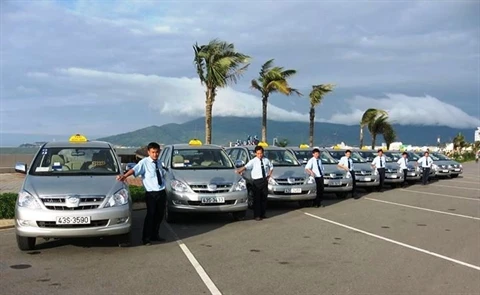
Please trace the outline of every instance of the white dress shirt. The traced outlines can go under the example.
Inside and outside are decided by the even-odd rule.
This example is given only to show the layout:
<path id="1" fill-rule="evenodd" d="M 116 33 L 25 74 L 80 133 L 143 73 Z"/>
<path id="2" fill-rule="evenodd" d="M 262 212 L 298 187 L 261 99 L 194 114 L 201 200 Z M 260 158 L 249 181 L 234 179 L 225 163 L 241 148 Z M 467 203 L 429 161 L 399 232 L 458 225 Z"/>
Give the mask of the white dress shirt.
<path id="1" fill-rule="evenodd" d="M 397 163 L 400 167 L 401 171 L 402 170 L 408 169 L 408 159 L 403 157 L 401 157 L 397 162 Z"/>
<path id="2" fill-rule="evenodd" d="M 420 158 L 417 162 L 417 163 L 421 163 L 421 167 L 424 168 L 431 168 L 432 164 L 433 164 L 433 160 L 429 157 L 426 157 L 424 156 Z"/>
<path id="3" fill-rule="evenodd" d="M 258 157 L 254 157 L 256 158 L 251 159 L 245 166 L 246 169 L 251 170 L 251 175 L 252 179 L 261 179 L 265 177 L 263 177 L 262 168 L 262 160 L 263 162 L 263 166 L 266 178 L 271 170 L 273 170 L 273 166 L 269 159 L 264 157 L 260 160 Z"/>
<path id="4" fill-rule="evenodd" d="M 324 168 L 323 166 L 320 158 L 316 159 L 315 157 L 312 157 L 307 163 L 305 167 L 305 169 L 309 169 L 313 171 L 315 175 L 315 177 L 322 177 L 324 174 Z M 320 171 L 319 169 L 320 167 Z"/>
<path id="5" fill-rule="evenodd" d="M 378 169 L 381 168 L 386 168 L 386 158 L 383 154 L 380 158 L 380 156 L 377 156 L 373 159 L 372 164 L 373 165 Z"/>
<path id="6" fill-rule="evenodd" d="M 354 169 L 354 167 L 352 159 L 345 156 L 344 156 L 340 159 L 339 164 L 350 168 L 348 169 L 351 171 L 355 170 Z"/>

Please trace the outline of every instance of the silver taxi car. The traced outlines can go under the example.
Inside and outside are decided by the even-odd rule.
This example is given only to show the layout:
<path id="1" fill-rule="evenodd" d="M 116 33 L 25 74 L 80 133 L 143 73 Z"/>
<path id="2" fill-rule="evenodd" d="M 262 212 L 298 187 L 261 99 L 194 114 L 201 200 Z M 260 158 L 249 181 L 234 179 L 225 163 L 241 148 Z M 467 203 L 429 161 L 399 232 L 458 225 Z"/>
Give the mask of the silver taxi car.
<path id="1" fill-rule="evenodd" d="M 416 165 L 415 166 L 416 161 L 413 161 L 413 162 L 409 160 L 407 166 L 408 169 L 407 174 L 407 182 L 412 183 L 414 183 L 420 180 L 422 176 L 422 173 L 421 168 Z M 398 151 L 384 151 L 384 154 L 389 157 L 392 158 L 396 164 L 398 160 L 402 158 L 402 152 Z"/>
<path id="2" fill-rule="evenodd" d="M 194 140 L 187 144 L 166 145 L 163 149 L 159 158 L 163 164 L 165 171 L 167 200 L 166 217 L 167 222 L 172 223 L 176 222 L 180 214 L 191 213 L 231 213 L 235 220 L 240 220 L 244 218 L 248 209 L 246 181 L 239 175 L 235 173 L 235 166 L 222 147 L 215 145 L 202 145 L 200 141 Z"/>
<path id="3" fill-rule="evenodd" d="M 393 187 L 397 187 L 401 185 L 404 181 L 404 176 L 403 172 L 395 161 L 384 153 L 386 159 L 385 168 L 385 178 L 384 182 L 389 185 Z M 370 164 L 377 155 L 377 151 L 371 150 L 358 150 L 358 153 L 368 160 Z"/>
<path id="4" fill-rule="evenodd" d="M 435 152 L 433 152 L 429 154 L 432 158 L 434 162 L 438 167 L 436 175 L 438 176 L 443 175 L 447 176 L 446 170 L 448 170 L 448 176 L 452 177 L 453 178 L 458 177 L 462 172 L 463 174 L 463 167 L 460 163 L 453 160 L 441 153 Z"/>
<path id="5" fill-rule="evenodd" d="M 269 180 L 268 187 L 268 201 L 298 201 L 301 206 L 308 206 L 312 204 L 316 196 L 316 187 L 315 180 L 306 173 L 303 166 L 299 163 L 294 155 L 289 151 L 282 147 L 270 146 L 266 146 L 264 155 L 271 161 L 274 167 L 272 176 Z M 238 146 L 226 149 L 228 154 L 235 162 L 236 167 L 238 168 L 243 166 L 254 157 L 254 150 L 255 146 Z M 246 179 L 249 196 L 249 207 L 251 208 L 253 204 L 253 193 L 251 187 L 253 181 L 251 177 L 251 173 L 248 170 L 243 173 L 243 177 Z"/>
<path id="6" fill-rule="evenodd" d="M 26 175 L 17 199 L 15 209 L 15 229 L 18 248 L 22 250 L 31 250 L 35 248 L 36 238 L 60 238 L 117 236 L 119 244 L 129 243 L 132 220 L 131 216 L 132 204 L 128 186 L 122 182 L 116 181 L 116 176 L 121 173 L 121 165 L 113 148 L 108 142 L 89 141 L 83 136 L 78 134 L 71 137 L 69 141 L 50 142 L 43 145 L 38 151 L 29 167 L 24 163 L 16 163 L 15 170 Z"/>
<path id="7" fill-rule="evenodd" d="M 422 169 L 420 164 L 417 164 L 417 162 L 420 158 L 424 156 L 424 153 L 422 152 L 407 151 L 409 161 L 413 162 L 418 168 L 419 174 L 420 172 L 420 178 L 423 174 Z M 432 166 L 432 168 L 429 173 L 429 177 L 427 178 L 431 179 L 436 177 L 438 166 L 434 163 Z"/>
<path id="8" fill-rule="evenodd" d="M 351 150 L 351 158 L 354 164 L 355 169 L 356 185 L 357 187 L 362 188 L 369 192 L 373 191 L 375 187 L 379 186 L 379 176 L 376 170 L 372 168 L 369 162 L 365 159 L 355 150 Z M 329 152 L 335 159 L 340 160 L 345 154 L 346 149 L 328 149 Z"/>
<path id="9" fill-rule="evenodd" d="M 344 170 L 338 168 L 338 161 L 331 156 L 326 150 L 320 149 L 320 158 L 322 162 L 324 169 L 324 192 L 335 193 L 338 198 L 345 198 L 349 192 L 353 189 L 352 183 L 352 179 L 349 173 Z M 298 161 L 305 165 L 312 156 L 312 148 L 294 147 L 287 147 L 296 157 Z"/>

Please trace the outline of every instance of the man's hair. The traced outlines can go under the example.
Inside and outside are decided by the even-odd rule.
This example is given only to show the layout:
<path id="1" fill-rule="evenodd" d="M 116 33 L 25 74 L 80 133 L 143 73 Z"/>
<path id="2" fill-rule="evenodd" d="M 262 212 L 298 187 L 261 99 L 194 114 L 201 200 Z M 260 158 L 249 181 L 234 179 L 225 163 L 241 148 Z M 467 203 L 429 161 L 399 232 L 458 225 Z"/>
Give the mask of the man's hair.
<path id="1" fill-rule="evenodd" d="M 407 152 L 403 152 L 402 155 L 407 155 L 408 157 L 408 153 Z"/>
<path id="2" fill-rule="evenodd" d="M 376 152 L 382 152 L 383 154 L 383 150 L 381 149 L 380 149 Z"/>
<path id="3" fill-rule="evenodd" d="M 256 154 L 257 151 L 261 151 L 264 152 L 264 148 L 261 146 L 257 145 L 254 150 Z"/>
<path id="4" fill-rule="evenodd" d="M 345 152 L 345 155 L 347 153 L 351 153 L 351 150 L 347 149 Z"/>
<path id="5" fill-rule="evenodd" d="M 426 150 L 424 153 L 425 156 L 425 154 L 429 154 L 428 150 L 427 152 Z"/>
<path id="6" fill-rule="evenodd" d="M 147 146 L 147 150 L 156 149 L 160 150 L 160 145 L 158 143 L 154 142 L 150 142 Z"/>
<path id="7" fill-rule="evenodd" d="M 318 148 L 314 148 L 312 151 L 312 153 L 318 153 L 316 152 L 320 153 L 320 150 Z"/>

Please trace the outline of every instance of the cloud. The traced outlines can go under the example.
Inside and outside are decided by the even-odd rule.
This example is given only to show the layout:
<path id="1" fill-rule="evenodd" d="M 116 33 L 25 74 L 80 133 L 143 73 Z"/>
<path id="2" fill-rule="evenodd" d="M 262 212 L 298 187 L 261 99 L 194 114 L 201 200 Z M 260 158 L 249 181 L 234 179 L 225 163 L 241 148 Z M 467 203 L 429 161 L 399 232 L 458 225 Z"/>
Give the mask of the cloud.
<path id="1" fill-rule="evenodd" d="M 350 111 L 345 113 L 338 113 L 333 115 L 329 120 L 330 122 L 348 125 L 356 125 L 360 120 L 364 111 L 368 108 L 376 108 L 386 110 L 392 123 L 403 125 L 430 125 L 449 126 L 455 128 L 471 128 L 480 126 L 480 119 L 469 115 L 460 109 L 454 106 L 429 95 L 418 97 L 409 96 L 401 94 L 387 94 L 382 98 L 375 98 L 360 96 L 347 100 L 348 102 Z"/>

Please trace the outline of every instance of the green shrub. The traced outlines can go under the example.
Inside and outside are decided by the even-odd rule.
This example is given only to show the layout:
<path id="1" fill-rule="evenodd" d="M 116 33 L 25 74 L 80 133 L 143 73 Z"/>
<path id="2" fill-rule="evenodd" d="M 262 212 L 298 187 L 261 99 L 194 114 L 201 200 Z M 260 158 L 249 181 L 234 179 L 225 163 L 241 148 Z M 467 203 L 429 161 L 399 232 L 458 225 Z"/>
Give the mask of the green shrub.
<path id="1" fill-rule="evenodd" d="M 132 200 L 132 202 L 145 202 L 145 191 L 143 186 L 136 186 L 130 185 L 129 187 Z"/>
<path id="2" fill-rule="evenodd" d="M 455 152 L 452 157 L 455 161 L 462 162 L 466 162 L 475 160 L 475 153 L 472 151 L 468 152 L 459 153 Z"/>
<path id="3" fill-rule="evenodd" d="M 16 193 L 2 193 L 4 194 L 0 194 L 0 219 L 9 219 L 14 218 L 14 214 L 15 206 L 17 195 Z"/>

